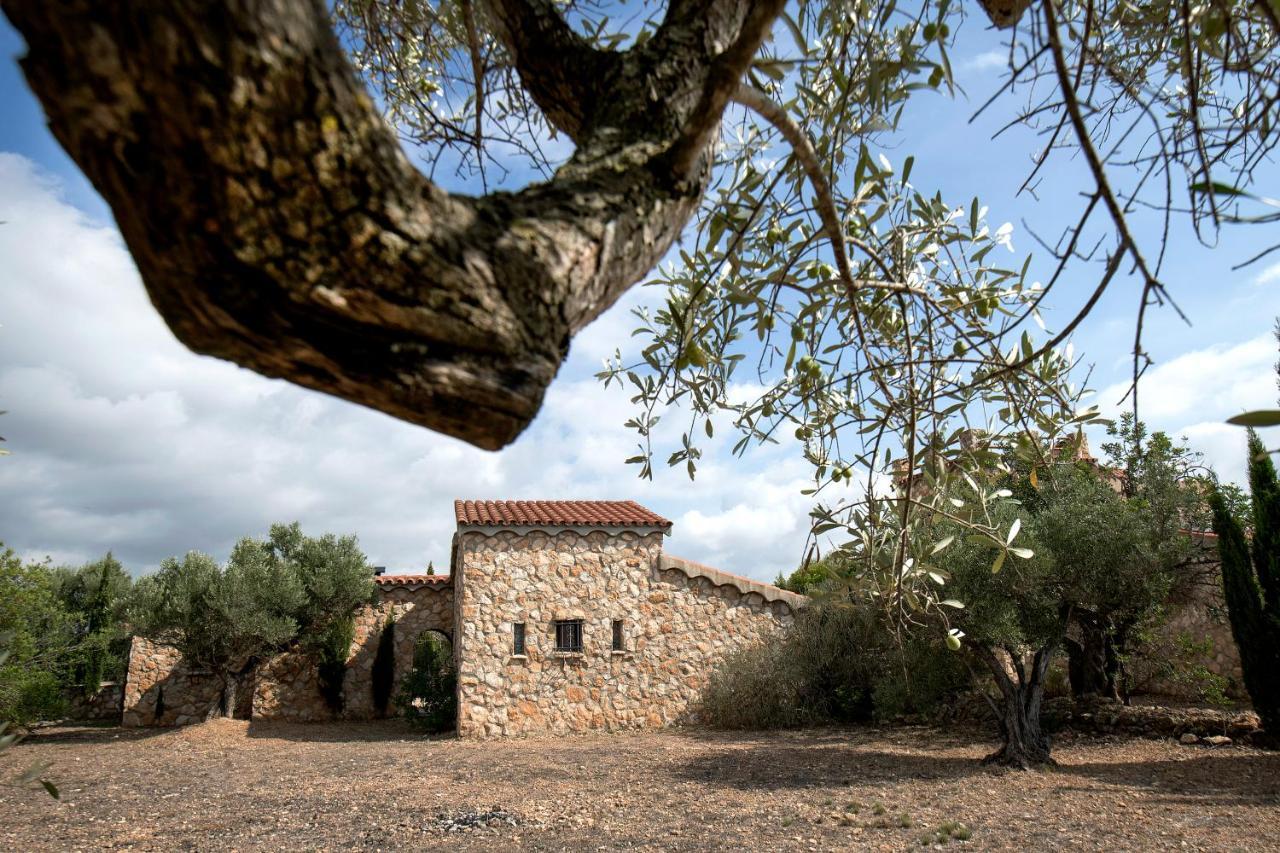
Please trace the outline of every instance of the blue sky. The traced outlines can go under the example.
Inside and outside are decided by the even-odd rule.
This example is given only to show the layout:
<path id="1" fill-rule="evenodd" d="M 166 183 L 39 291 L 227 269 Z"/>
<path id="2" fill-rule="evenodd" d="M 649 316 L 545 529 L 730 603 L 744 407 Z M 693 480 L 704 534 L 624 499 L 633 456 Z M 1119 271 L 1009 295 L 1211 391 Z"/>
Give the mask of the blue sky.
<path id="1" fill-rule="evenodd" d="M 309 531 L 357 532 L 372 561 L 403 571 L 447 564 L 454 498 L 632 498 L 676 522 L 668 551 L 765 580 L 799 561 L 807 527 L 804 465 L 792 447 L 758 449 L 739 460 L 728 458 L 719 440 L 692 484 L 680 470 L 658 470 L 656 482 L 640 482 L 622 460 L 632 452 L 626 395 L 592 379 L 603 357 L 628 340 L 630 308 L 657 295 L 636 289 L 578 338 L 537 422 L 511 447 L 494 455 L 360 408 L 188 352 L 177 344 L 150 305 L 103 202 L 52 138 L 14 60 L 22 50 L 21 38 L 0 18 L 0 239 L 0 410 L 0 430 L 13 454 L 0 462 L 0 539 L 26 556 L 79 562 L 112 549 L 135 571 L 147 570 L 169 555 L 196 548 L 223 558 L 238 536 L 263 533 L 273 521 L 299 519 Z M 1144 341 L 1157 362 L 1142 385 L 1143 417 L 1154 427 L 1185 435 L 1226 478 L 1240 477 L 1243 435 L 1221 421 L 1241 409 L 1274 404 L 1276 348 L 1269 331 L 1280 310 L 1280 258 L 1238 272 L 1230 266 L 1278 238 L 1253 228 L 1224 231 L 1217 249 L 1209 251 L 1180 223 L 1165 268 L 1170 289 L 1194 323 L 1188 327 L 1167 309 L 1154 313 Z M 913 184 L 938 189 L 955 205 L 981 195 L 994 226 L 1010 220 L 1018 253 L 1034 249 L 1023 218 L 1050 233 L 1074 212 L 1083 172 L 1078 163 L 1057 159 L 1035 199 L 1014 196 L 1027 171 L 1035 140 L 1019 129 L 992 143 L 990 135 L 1006 118 L 998 111 L 970 125 L 967 118 L 998 80 L 997 37 L 974 27 L 954 51 L 953 62 L 970 98 L 917 97 L 894 146 L 883 149 L 892 163 L 914 154 Z M 1073 339 L 1091 365 L 1100 406 L 1112 410 L 1127 383 L 1138 294 L 1131 280 L 1113 288 Z M 1057 291 L 1046 317 L 1050 329 L 1078 305 L 1094 281 L 1083 273 Z M 1276 196 L 1277 170 L 1261 176 Z"/>

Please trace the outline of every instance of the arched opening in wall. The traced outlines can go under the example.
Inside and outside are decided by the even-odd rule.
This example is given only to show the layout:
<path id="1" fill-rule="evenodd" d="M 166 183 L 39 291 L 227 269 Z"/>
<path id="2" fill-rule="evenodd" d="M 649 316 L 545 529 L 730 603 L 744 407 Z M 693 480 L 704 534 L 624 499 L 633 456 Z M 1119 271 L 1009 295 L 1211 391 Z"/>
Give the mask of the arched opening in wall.
<path id="1" fill-rule="evenodd" d="M 415 639 L 412 667 L 403 677 L 394 702 L 410 724 L 427 732 L 438 733 L 453 731 L 456 726 L 457 699 L 456 694 L 456 676 L 451 639 L 446 632 L 438 629 L 426 629 Z"/>

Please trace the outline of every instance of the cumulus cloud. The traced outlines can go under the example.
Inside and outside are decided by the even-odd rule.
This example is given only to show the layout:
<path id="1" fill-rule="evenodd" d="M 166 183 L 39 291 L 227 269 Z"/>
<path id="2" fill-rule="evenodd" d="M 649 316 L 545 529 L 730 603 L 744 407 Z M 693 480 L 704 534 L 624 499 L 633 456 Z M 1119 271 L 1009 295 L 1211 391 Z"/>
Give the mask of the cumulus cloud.
<path id="1" fill-rule="evenodd" d="M 679 471 L 658 467 L 656 482 L 641 482 L 623 460 L 635 452 L 635 436 L 620 425 L 631 414 L 626 390 L 605 389 L 591 376 L 617 345 L 633 351 L 631 310 L 648 296 L 637 289 L 579 335 L 537 421 L 513 446 L 490 454 L 387 416 L 191 353 L 176 341 L 151 305 L 116 229 L 90 221 L 62 198 L 57 184 L 20 156 L 0 153 L 0 253 L 5 265 L 0 311 L 0 410 L 0 430 L 13 454 L 0 461 L 0 539 L 25 555 L 75 563 L 113 549 L 135 572 L 151 569 L 164 557 L 197 548 L 223 559 L 239 536 L 264 533 L 270 522 L 298 519 L 308 531 L 356 532 L 372 561 L 404 572 L 448 563 L 454 498 L 635 499 L 676 522 L 668 548 L 671 552 L 765 580 L 799 562 L 807 530 L 808 500 L 799 494 L 806 470 L 791 448 L 762 448 L 741 461 L 727 456 L 728 435 L 717 435 L 693 484 Z M 662 434 L 679 436 L 679 417 L 665 419 Z"/>
<path id="2" fill-rule="evenodd" d="M 1246 410 L 1274 407 L 1277 394 L 1275 369 L 1276 351 L 1275 338 L 1270 334 L 1264 334 L 1237 344 L 1219 344 L 1185 353 L 1149 370 L 1139 385 L 1140 416 L 1149 427 L 1187 438 L 1190 446 L 1204 454 L 1205 461 L 1226 480 L 1244 483 L 1245 431 L 1225 423 L 1227 418 Z M 1103 408 L 1111 407 L 1111 416 L 1122 410 L 1118 403 L 1128 389 L 1128 382 L 1120 382 L 1103 389 L 1096 400 Z"/>

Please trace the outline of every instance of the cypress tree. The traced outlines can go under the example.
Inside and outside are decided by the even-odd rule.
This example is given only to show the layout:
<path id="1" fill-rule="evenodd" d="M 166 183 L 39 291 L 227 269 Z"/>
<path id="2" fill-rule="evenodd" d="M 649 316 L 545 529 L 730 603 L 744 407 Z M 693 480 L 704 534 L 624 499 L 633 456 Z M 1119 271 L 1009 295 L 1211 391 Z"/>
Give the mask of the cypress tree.
<path id="1" fill-rule="evenodd" d="M 385 716 L 389 706 L 393 689 L 395 670 L 395 620 L 389 616 L 382 630 L 371 671 L 371 686 L 373 705 L 379 716 Z"/>
<path id="2" fill-rule="evenodd" d="M 1268 734 L 1274 737 L 1280 733 L 1280 488 L 1273 463 L 1256 434 L 1249 430 L 1249 478 L 1252 496 L 1254 529 L 1251 549 L 1239 522 L 1228 511 L 1222 496 L 1215 491 L 1210 497 L 1222 568 L 1223 588 L 1233 635 L 1239 649 L 1245 686 Z"/>

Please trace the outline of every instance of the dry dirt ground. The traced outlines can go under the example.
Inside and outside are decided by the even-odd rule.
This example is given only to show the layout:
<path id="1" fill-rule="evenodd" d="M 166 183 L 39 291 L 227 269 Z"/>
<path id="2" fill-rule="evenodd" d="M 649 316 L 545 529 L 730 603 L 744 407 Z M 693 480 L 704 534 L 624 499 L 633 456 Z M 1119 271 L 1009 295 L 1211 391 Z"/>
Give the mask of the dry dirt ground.
<path id="1" fill-rule="evenodd" d="M 48 774 L 63 790 L 60 804 L 36 792 L 0 788 L 0 851 L 128 848 L 157 850 L 406 849 L 580 850 L 585 849 L 918 849 L 944 825 L 953 830 L 946 849 L 1007 850 L 1280 849 L 1280 755 L 1246 748 L 1189 746 L 1155 740 L 1058 740 L 1056 769 L 1027 773 L 981 768 L 977 761 L 991 746 L 978 734 L 959 736 L 922 728 L 815 730 L 764 735 L 689 731 L 481 743 L 418 737 L 398 723 L 322 725 L 259 724 L 222 720 L 180 730 L 58 729 L 39 732 L 2 761 L 6 771 L 37 761 L 53 762 Z"/>

